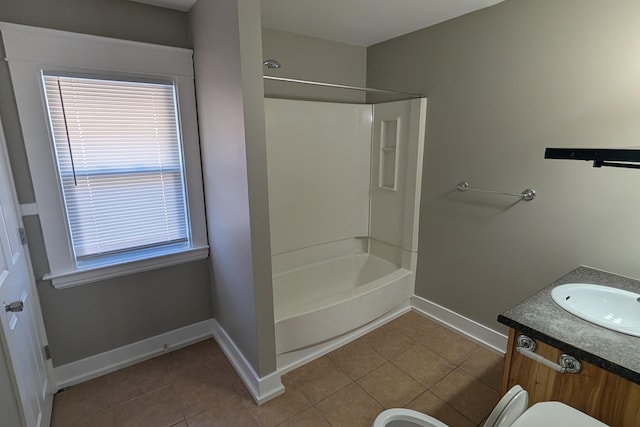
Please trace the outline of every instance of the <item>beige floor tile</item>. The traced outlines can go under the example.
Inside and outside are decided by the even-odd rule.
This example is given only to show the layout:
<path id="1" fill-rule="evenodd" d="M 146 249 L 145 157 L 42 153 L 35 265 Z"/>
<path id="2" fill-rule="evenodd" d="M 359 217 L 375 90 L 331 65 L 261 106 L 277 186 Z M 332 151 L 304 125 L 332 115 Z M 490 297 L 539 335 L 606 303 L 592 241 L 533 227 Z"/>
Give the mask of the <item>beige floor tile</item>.
<path id="1" fill-rule="evenodd" d="M 504 357 L 496 354 L 489 350 L 482 348 L 477 349 L 471 356 L 460 365 L 463 370 L 496 390 L 499 390 L 501 381 L 504 364 Z"/>
<path id="2" fill-rule="evenodd" d="M 408 313 L 347 346 L 293 371 L 282 378 L 287 391 L 281 396 L 259 407 L 255 403 L 216 343 L 210 339 L 73 387 L 55 396 L 51 426 L 58 427 L 170 426 L 175 427 L 228 426 L 239 427 L 252 426 L 317 427 L 335 426 L 368 427 L 384 407 L 406 406 L 429 414 L 455 427 L 466 427 L 483 422 L 497 401 L 503 359 L 416 313 Z"/>
<path id="3" fill-rule="evenodd" d="M 438 397 L 429 391 L 427 391 L 405 406 L 407 408 L 421 412 L 431 416 L 439 420 L 452 427 L 474 427 L 476 424 L 464 416 Z"/>
<path id="4" fill-rule="evenodd" d="M 105 408 L 111 406 L 111 383 L 109 375 L 104 375 L 70 387 L 56 394 L 56 401 L 61 402 L 66 400 L 85 399 L 91 397 L 96 397 L 100 396 L 105 400 L 104 405 Z"/>
<path id="5" fill-rule="evenodd" d="M 471 420 L 476 423 L 480 423 L 486 418 L 498 401 L 498 392 L 482 382 L 477 380 L 463 370 L 459 368 L 452 372 L 430 389 L 430 391 L 441 399 L 445 401 L 455 409 Z"/>
<path id="6" fill-rule="evenodd" d="M 179 404 L 175 396 L 170 387 L 165 387 L 138 398 L 126 402 L 114 407 L 116 426 L 121 427 L 167 427 L 179 422 L 184 418 Z"/>
<path id="7" fill-rule="evenodd" d="M 457 367 L 440 356 L 419 344 L 415 344 L 391 361 L 392 363 L 427 388 L 432 386 Z"/>
<path id="8" fill-rule="evenodd" d="M 166 376 L 167 356 L 165 355 L 120 370 L 110 374 L 112 400 L 112 404 L 116 405 L 164 387 L 168 385 L 167 374 Z"/>
<path id="9" fill-rule="evenodd" d="M 62 417 L 54 411 L 51 422 L 51 427 L 84 427 L 88 426 L 95 427 L 115 427 L 115 420 L 113 408 L 106 408 L 96 412 L 86 413 L 77 412 L 70 416 Z"/>
<path id="10" fill-rule="evenodd" d="M 362 340 L 366 342 L 372 348 L 388 360 L 392 359 L 402 353 L 413 343 L 413 341 L 392 324 L 386 324 L 369 333 L 362 337 Z"/>
<path id="11" fill-rule="evenodd" d="M 376 417 L 383 409 L 378 402 L 377 402 L 356 384 L 351 384 L 316 405 L 316 407 L 320 412 L 329 422 L 332 427 L 370 427 Z"/>
<path id="12" fill-rule="evenodd" d="M 57 427 L 60 426 L 68 426 L 81 425 L 89 418 L 110 407 L 111 405 L 110 383 L 109 378 L 101 377 L 73 387 L 67 390 L 57 393 L 54 398 L 52 417 L 52 425 Z"/>
<path id="13" fill-rule="evenodd" d="M 300 375 L 299 370 L 299 368 L 295 369 L 297 370 L 291 371 L 281 376 L 281 381 L 286 390 L 290 389 L 291 388 L 296 388 L 296 382 L 297 382 Z"/>
<path id="14" fill-rule="evenodd" d="M 468 339 L 444 327 L 439 326 L 429 330 L 422 334 L 419 343 L 424 345 L 429 349 L 438 354 L 453 364 L 458 365 L 467 359 L 476 351 L 480 349 L 480 347 Z"/>
<path id="15" fill-rule="evenodd" d="M 423 316 L 415 312 L 412 311 L 390 322 L 390 325 L 396 328 L 402 333 L 413 341 L 422 341 L 424 336 L 431 329 L 439 327 L 439 325 Z"/>
<path id="16" fill-rule="evenodd" d="M 388 361 L 387 363 L 356 382 L 381 404 L 386 408 L 401 407 L 408 403 L 426 390 L 426 388 Z"/>
<path id="17" fill-rule="evenodd" d="M 387 360 L 371 348 L 368 344 L 361 340 L 357 340 L 330 353 L 328 356 L 335 364 L 349 375 L 354 380 L 358 379 L 385 363 Z"/>
<path id="18" fill-rule="evenodd" d="M 352 383 L 352 380 L 325 355 L 287 374 L 285 387 L 291 387 L 299 389 L 303 392 L 312 403 L 316 403 L 339 390 Z"/>
<path id="19" fill-rule="evenodd" d="M 207 339 L 187 347 L 185 348 L 194 348 L 194 350 L 200 350 L 205 352 L 210 355 L 214 358 L 225 358 L 224 353 L 220 347 L 213 338 Z"/>
<path id="20" fill-rule="evenodd" d="M 327 421 L 320 413 L 316 408 L 310 408 L 305 411 L 299 414 L 283 423 L 278 426 L 281 427 L 332 427 Z"/>
<path id="21" fill-rule="evenodd" d="M 166 355 L 166 373 L 168 376 L 168 381 L 171 382 L 181 378 L 197 375 L 204 371 L 209 370 L 214 367 L 216 362 L 222 361 L 226 362 L 226 358 L 217 344 L 211 339 L 209 339 L 190 346 L 177 350 Z M 232 370 L 231 365 L 228 365 Z"/>
<path id="22" fill-rule="evenodd" d="M 233 369 L 217 369 L 206 370 L 199 375 L 183 378 L 176 381 L 171 386 L 178 402 L 180 403 L 184 416 L 188 417 L 203 411 L 219 402 L 233 397 L 246 395 L 244 385 Z"/>
<path id="23" fill-rule="evenodd" d="M 303 393 L 298 389 L 293 388 L 272 400 L 253 408 L 251 413 L 261 427 L 273 427 L 299 414 L 305 410 L 311 407 L 311 403 Z"/>
<path id="24" fill-rule="evenodd" d="M 250 413 L 254 406 L 249 406 L 247 401 L 243 399 L 234 397 L 221 402 L 203 412 L 186 419 L 188 427 L 259 427 L 259 425 Z"/>

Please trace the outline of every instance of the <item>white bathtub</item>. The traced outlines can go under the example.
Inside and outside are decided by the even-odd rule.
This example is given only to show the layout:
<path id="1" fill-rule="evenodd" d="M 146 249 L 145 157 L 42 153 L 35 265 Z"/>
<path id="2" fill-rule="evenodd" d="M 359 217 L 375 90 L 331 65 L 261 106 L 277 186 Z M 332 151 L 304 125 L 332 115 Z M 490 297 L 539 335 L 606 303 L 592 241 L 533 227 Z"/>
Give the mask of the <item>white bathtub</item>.
<path id="1" fill-rule="evenodd" d="M 383 315 L 409 299 L 414 294 L 414 276 L 413 272 L 400 266 L 401 262 L 393 262 L 368 253 L 356 253 L 329 259 L 279 272 L 273 276 L 276 352 L 280 354 L 317 344 L 356 329 Z"/>

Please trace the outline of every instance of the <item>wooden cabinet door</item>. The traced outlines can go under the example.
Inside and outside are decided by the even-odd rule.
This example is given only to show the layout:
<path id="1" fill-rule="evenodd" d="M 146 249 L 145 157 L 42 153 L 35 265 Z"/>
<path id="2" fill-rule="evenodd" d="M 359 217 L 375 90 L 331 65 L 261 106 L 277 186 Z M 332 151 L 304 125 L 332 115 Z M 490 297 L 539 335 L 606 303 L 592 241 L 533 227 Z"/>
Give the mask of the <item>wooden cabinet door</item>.
<path id="1" fill-rule="evenodd" d="M 582 371 L 576 374 L 560 373 L 520 354 L 516 349 L 518 332 L 511 329 L 509 335 L 509 341 L 502 384 L 502 395 L 515 384 L 521 385 L 529 394 L 529 404 L 545 401 L 560 401 L 612 426 L 631 427 L 640 427 L 640 385 L 634 383 L 586 362 L 582 361 Z M 537 347 L 535 353 L 557 363 L 559 357 L 563 352 L 536 339 Z"/>

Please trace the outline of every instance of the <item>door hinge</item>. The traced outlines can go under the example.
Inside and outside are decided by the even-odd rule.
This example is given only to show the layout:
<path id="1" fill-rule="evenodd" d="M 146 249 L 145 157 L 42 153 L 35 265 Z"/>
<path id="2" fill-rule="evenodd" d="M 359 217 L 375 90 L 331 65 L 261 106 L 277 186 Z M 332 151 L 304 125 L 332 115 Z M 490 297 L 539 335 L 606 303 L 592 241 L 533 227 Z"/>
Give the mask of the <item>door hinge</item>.
<path id="1" fill-rule="evenodd" d="M 46 360 L 50 360 L 51 359 L 51 355 L 49 345 L 45 345 L 43 348 Z"/>
<path id="2" fill-rule="evenodd" d="M 22 246 L 27 244 L 27 238 L 26 233 L 24 228 L 19 228 L 19 234 Z"/>

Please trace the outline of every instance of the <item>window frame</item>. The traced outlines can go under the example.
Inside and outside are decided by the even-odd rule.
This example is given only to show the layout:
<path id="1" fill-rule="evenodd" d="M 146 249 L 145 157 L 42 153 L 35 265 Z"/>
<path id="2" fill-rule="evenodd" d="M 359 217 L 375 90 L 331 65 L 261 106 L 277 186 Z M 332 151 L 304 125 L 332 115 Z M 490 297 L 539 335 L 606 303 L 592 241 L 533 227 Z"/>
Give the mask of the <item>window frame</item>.
<path id="1" fill-rule="evenodd" d="M 208 251 L 200 154 L 196 116 L 192 50 L 6 23 L 0 23 L 0 28 L 8 62 L 41 224 L 50 272 L 43 276 L 42 280 L 51 280 L 54 287 L 64 288 L 206 258 Z M 57 168 L 44 91 L 41 77 L 42 71 L 91 75 L 98 77 L 173 81 L 175 85 L 178 118 L 181 136 L 189 236 L 189 244 L 176 247 L 170 252 L 150 251 L 145 259 L 116 259 L 110 264 L 99 263 L 78 265 L 74 255 Z"/>
<path id="2" fill-rule="evenodd" d="M 48 70 L 42 73 L 41 81 L 44 87 L 47 116 L 56 164 L 56 170 L 65 206 L 65 219 L 70 230 L 70 238 L 73 248 L 77 266 L 83 268 L 108 264 L 121 260 L 145 258 L 150 254 L 174 252 L 189 242 L 189 221 L 186 203 L 185 166 L 183 158 L 183 148 L 178 111 L 176 87 L 173 81 L 132 79 L 119 76 L 96 76 L 83 73 L 64 73 Z M 87 141 L 78 136 L 78 129 L 73 117 L 74 105 L 73 96 L 70 92 L 63 99 L 61 86 L 54 90 L 56 96 L 51 97 L 51 88 L 47 89 L 46 79 L 50 82 L 58 78 L 77 79 L 83 88 L 96 82 L 90 91 L 93 97 L 97 88 L 104 88 L 104 82 L 116 82 L 115 86 L 108 86 L 112 89 L 116 86 L 122 90 L 122 83 L 129 85 L 142 84 L 162 85 L 165 91 L 171 91 L 171 116 L 167 118 L 176 125 L 176 151 L 171 150 L 176 161 L 171 168 L 164 167 L 160 169 L 159 164 L 154 163 L 155 168 L 143 167 L 128 164 L 125 166 L 116 162 L 99 168 L 93 168 L 89 165 L 82 166 L 82 154 L 76 160 L 76 154 L 81 153 L 80 146 L 85 142 L 95 141 L 90 135 Z M 87 240 L 75 235 L 74 230 L 79 231 L 77 222 L 74 229 L 73 210 L 69 206 L 70 201 L 74 200 L 74 191 L 78 187 L 65 185 L 65 181 L 70 181 L 71 176 L 76 184 L 86 179 L 96 185 L 95 179 L 100 177 L 109 182 L 120 181 L 120 177 L 145 176 L 156 176 L 161 173 L 175 177 L 180 190 L 174 194 L 179 195 L 181 216 L 183 215 L 185 235 L 180 240 L 163 242 L 156 244 L 124 247 L 111 252 L 83 255 L 79 255 L 79 247 Z M 82 141 L 76 139 L 77 146 L 73 148 L 74 154 L 70 155 L 70 162 L 78 161 L 77 166 L 67 171 L 59 161 L 66 156 L 61 151 L 60 145 L 64 146 L 63 152 L 72 151 L 69 131 Z M 62 134 L 61 123 L 56 128 L 51 108 L 58 110 L 58 114 L 64 117 L 65 138 L 61 141 L 56 136 L 56 129 Z M 126 212 L 127 218 L 143 218 L 129 207 Z M 72 113 L 69 117 L 63 106 L 68 103 L 67 110 Z M 94 230 L 90 228 L 89 234 L 95 237 Z M 148 95 L 148 89 L 141 88 L 135 89 L 131 90 L 144 90 Z M 138 231 L 124 229 L 128 232 Z M 121 118 L 116 110 L 116 116 Z M 70 117 L 68 125 L 66 118 Z"/>

